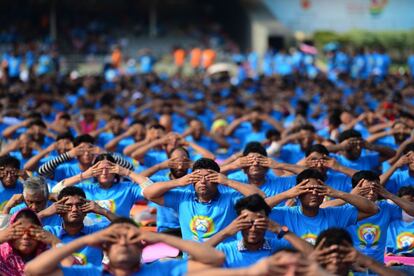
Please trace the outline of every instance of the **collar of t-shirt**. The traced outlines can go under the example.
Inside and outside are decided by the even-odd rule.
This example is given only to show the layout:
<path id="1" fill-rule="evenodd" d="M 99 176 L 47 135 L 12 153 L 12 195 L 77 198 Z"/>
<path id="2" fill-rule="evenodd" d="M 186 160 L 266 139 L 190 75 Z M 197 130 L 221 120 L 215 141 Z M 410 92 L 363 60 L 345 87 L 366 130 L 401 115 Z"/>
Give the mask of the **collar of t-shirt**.
<path id="1" fill-rule="evenodd" d="M 207 202 L 200 202 L 196 193 L 194 193 L 194 200 L 199 203 L 206 204 L 210 204 L 214 201 L 218 201 L 218 200 L 220 196 L 220 192 L 218 190 L 216 194 L 213 198 Z"/>
<path id="2" fill-rule="evenodd" d="M 250 250 L 246 248 L 245 244 L 243 239 L 242 239 L 237 242 L 237 250 L 241 252 L 244 251 L 250 251 Z M 262 250 L 272 250 L 272 248 L 269 241 L 266 239 L 265 239 L 263 244 L 262 247 L 257 250 L 257 251 Z"/>

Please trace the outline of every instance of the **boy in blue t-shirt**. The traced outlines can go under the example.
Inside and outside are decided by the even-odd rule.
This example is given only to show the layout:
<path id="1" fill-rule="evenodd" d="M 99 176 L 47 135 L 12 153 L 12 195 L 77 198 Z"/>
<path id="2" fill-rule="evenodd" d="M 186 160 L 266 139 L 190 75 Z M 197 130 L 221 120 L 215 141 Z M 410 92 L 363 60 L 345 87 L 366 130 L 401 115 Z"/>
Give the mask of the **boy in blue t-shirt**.
<path id="1" fill-rule="evenodd" d="M 241 199 L 236 203 L 235 207 L 238 217 L 224 229 L 209 239 L 205 243 L 211 246 L 216 246 L 216 249 L 223 252 L 226 257 L 224 267 L 229 268 L 238 268 L 250 266 L 261 259 L 272 255 L 280 249 L 292 246 L 306 255 L 312 252 L 313 248 L 303 240 L 298 237 L 287 229 L 272 221 L 268 217 L 271 210 L 262 197 L 258 193 Z M 242 237 L 234 241 L 226 242 L 222 242 L 225 239 L 233 236 L 240 232 Z M 276 234 L 270 238 L 265 237 L 266 230 Z"/>
<path id="2" fill-rule="evenodd" d="M 23 186 L 18 180 L 20 173 L 20 164 L 19 160 L 9 155 L 5 155 L 7 156 L 0 157 L 0 199 L 0 211 L 4 211 L 3 210 L 9 200 L 14 196 L 12 195 L 22 194 L 23 190 Z"/>
<path id="3" fill-rule="evenodd" d="M 220 168 L 216 162 L 207 158 L 201 158 L 194 163 L 192 173 L 180 178 L 165 182 L 156 183 L 143 189 L 143 193 L 144 197 L 160 205 L 172 208 L 178 213 L 183 239 L 192 240 L 203 242 L 221 230 L 231 222 L 237 215 L 232 207 L 241 196 L 261 192 L 257 188 L 252 185 L 246 185 L 229 179 L 220 173 Z M 194 185 L 185 189 L 175 189 L 187 186 L 194 183 Z"/>
<path id="4" fill-rule="evenodd" d="M 296 181 L 296 186 L 289 190 L 275 196 L 266 199 L 266 201 L 271 207 L 275 206 L 284 200 L 299 197 L 300 206 L 288 207 L 278 207 L 273 209 L 270 218 L 282 225 L 285 225 L 298 236 L 313 244 L 320 232 L 331 227 L 346 227 L 356 223 L 358 221 L 371 216 L 378 212 L 378 208 L 369 200 L 362 197 L 336 190 L 322 182 L 326 179 L 319 171 L 312 169 L 306 169 L 297 176 Z M 339 207 L 321 208 L 325 196 L 340 199 L 351 204 Z"/>
<path id="5" fill-rule="evenodd" d="M 212 266 L 220 266 L 224 260 L 224 255 L 211 247 L 201 244 L 197 244 L 191 241 L 185 241 L 173 236 L 140 230 L 133 221 L 127 218 L 119 218 L 112 223 L 109 227 L 101 231 L 91 234 L 83 236 L 73 241 L 62 247 L 56 247 L 47 251 L 25 266 L 25 272 L 28 274 L 56 275 L 54 274 L 72 275 L 76 276 L 81 275 L 112 275 L 114 270 L 124 275 L 157 276 L 171 275 L 172 276 L 182 276 L 196 271 L 205 265 Z M 148 244 L 155 244 L 158 243 L 163 243 L 174 247 L 187 253 L 191 256 L 191 260 L 181 259 L 161 261 L 157 261 L 151 264 L 141 264 L 141 259 L 143 248 Z M 101 264 L 95 265 L 90 264 L 85 266 L 74 265 L 69 267 L 61 267 L 60 262 L 65 258 L 71 255 L 79 249 L 93 246 L 99 250 L 104 250 L 109 260 L 108 266 L 104 267 Z"/>
<path id="6" fill-rule="evenodd" d="M 396 196 L 385 189 L 380 183 L 380 179 L 378 175 L 371 171 L 358 171 L 352 178 L 352 184 L 354 188 L 352 193 L 362 196 L 374 203 L 378 208 L 378 213 L 370 217 L 361 220 L 355 225 L 350 226 L 347 229 L 353 238 L 354 245 L 358 250 L 371 257 L 380 263 L 384 263 L 384 253 L 386 245 L 387 233 L 388 227 L 392 221 L 402 219 L 402 210 L 406 211 L 409 215 L 414 215 L 414 205 L 410 202 Z M 346 203 L 337 199 L 326 203 L 325 206 L 336 206 Z M 384 200 L 377 201 L 379 195 L 385 199 L 389 199 L 396 204 L 391 204 Z"/>

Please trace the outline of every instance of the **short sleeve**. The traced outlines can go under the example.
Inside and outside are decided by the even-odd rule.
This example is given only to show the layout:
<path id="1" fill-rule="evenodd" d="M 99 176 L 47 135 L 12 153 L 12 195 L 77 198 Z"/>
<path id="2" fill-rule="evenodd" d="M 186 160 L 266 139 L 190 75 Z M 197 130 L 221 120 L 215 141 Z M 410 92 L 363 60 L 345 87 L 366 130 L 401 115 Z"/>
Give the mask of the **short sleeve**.
<path id="1" fill-rule="evenodd" d="M 164 206 L 167 207 L 171 208 L 178 212 L 179 206 L 182 201 L 186 200 L 186 198 L 188 195 L 188 193 L 186 191 L 178 189 L 173 189 L 164 194 Z"/>
<path id="2" fill-rule="evenodd" d="M 141 200 L 144 200 L 144 197 L 142 195 L 142 191 L 141 187 L 137 184 L 136 184 L 129 182 L 127 183 L 132 186 L 130 187 L 129 191 L 131 196 L 134 202 L 134 203 Z"/>
<path id="3" fill-rule="evenodd" d="M 284 248 L 293 248 L 292 246 L 286 239 L 282 238 L 283 239 L 269 239 L 269 242 L 273 252 L 276 252 Z"/>
<path id="4" fill-rule="evenodd" d="M 289 208 L 296 208 L 294 207 L 276 207 L 272 209 L 272 211 L 269 216 L 270 218 L 271 219 L 281 225 L 286 225 L 286 221 L 285 217 L 289 214 Z"/>
<path id="5" fill-rule="evenodd" d="M 381 207 L 384 208 L 384 207 L 388 210 L 390 217 L 391 222 L 395 220 L 401 220 L 402 218 L 402 210 L 398 205 L 385 202 L 385 204 Z"/>

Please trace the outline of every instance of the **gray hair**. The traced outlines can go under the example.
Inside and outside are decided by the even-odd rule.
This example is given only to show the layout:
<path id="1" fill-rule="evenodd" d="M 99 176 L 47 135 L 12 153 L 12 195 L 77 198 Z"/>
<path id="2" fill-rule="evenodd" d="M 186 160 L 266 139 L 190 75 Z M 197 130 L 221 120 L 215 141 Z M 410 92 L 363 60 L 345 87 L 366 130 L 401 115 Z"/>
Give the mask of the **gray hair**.
<path id="1" fill-rule="evenodd" d="M 47 183 L 45 178 L 40 176 L 34 176 L 26 179 L 23 183 L 23 196 L 25 197 L 26 194 L 33 194 L 42 193 L 47 199 L 49 195 L 49 191 Z"/>

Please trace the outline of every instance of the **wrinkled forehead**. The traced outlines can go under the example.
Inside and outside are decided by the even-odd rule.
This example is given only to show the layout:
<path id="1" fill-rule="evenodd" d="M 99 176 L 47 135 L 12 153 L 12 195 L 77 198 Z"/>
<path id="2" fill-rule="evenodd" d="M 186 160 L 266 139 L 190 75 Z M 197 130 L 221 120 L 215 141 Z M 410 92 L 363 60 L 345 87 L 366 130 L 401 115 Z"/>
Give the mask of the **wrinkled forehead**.
<path id="1" fill-rule="evenodd" d="M 262 210 L 258 212 L 255 212 L 245 209 L 241 211 L 241 214 L 246 214 L 247 218 L 247 219 L 254 220 L 264 216 L 266 216 L 265 212 L 266 211 Z"/>
<path id="2" fill-rule="evenodd" d="M 317 152 L 313 152 L 311 153 L 310 153 L 308 157 L 311 159 L 321 159 L 327 157 L 327 155 L 322 153 Z"/>
<path id="3" fill-rule="evenodd" d="M 264 157 L 260 154 L 255 152 L 252 152 L 247 155 L 249 157 Z"/>
<path id="4" fill-rule="evenodd" d="M 362 184 L 361 183 L 362 187 L 372 187 L 379 184 L 379 181 L 373 180 L 371 180 L 363 179 Z"/>
<path id="5" fill-rule="evenodd" d="M 206 176 L 212 173 L 208 170 L 206 169 L 197 169 L 196 171 L 202 176 Z"/>

